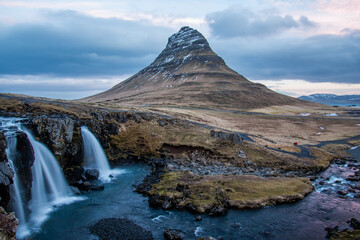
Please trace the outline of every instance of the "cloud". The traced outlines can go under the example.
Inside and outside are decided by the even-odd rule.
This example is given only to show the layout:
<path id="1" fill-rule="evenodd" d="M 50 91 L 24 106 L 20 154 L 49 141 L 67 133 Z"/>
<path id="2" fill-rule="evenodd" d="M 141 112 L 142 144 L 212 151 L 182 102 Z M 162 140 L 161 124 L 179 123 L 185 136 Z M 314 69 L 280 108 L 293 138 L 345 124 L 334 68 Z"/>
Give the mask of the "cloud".
<path id="1" fill-rule="evenodd" d="M 4 75 L 0 77 L 0 88 L 2 93 L 6 92 L 24 94 L 35 96 L 69 99 L 76 99 L 98 93 L 108 89 L 131 76 L 129 75 L 125 75 L 106 77 L 63 77 L 65 76 L 58 77 L 51 75 Z"/>
<path id="2" fill-rule="evenodd" d="M 304 95 L 309 95 L 315 93 L 324 93 L 331 94 L 346 95 L 359 94 L 360 90 L 360 84 L 333 83 L 329 82 L 314 83 L 303 80 L 299 80 L 293 79 L 295 80 L 258 80 L 254 81 L 265 85 L 269 88 L 275 91 L 295 97 L 298 97 Z"/>
<path id="3" fill-rule="evenodd" d="M 95 75 L 118 75 L 136 72 L 151 62 L 166 44 L 166 40 L 173 30 L 168 28 L 150 25 L 144 22 L 128 21 L 113 18 L 107 19 L 86 16 L 73 11 L 47 11 L 43 10 L 42 16 L 47 20 L 41 23 L 19 24 L 0 28 L 0 74 L 45 74 L 78 76 Z"/>
<path id="4" fill-rule="evenodd" d="M 304 79 L 311 82 L 330 82 L 359 83 L 360 77 L 360 30 L 345 30 L 342 35 L 317 35 L 307 38 L 276 37 L 265 39 L 253 39 L 251 40 L 239 38 L 231 39 L 223 39 L 213 38 L 211 42 L 215 51 L 226 60 L 226 61 L 232 68 L 250 79 Z"/>
<path id="5" fill-rule="evenodd" d="M 306 16 L 302 16 L 297 20 L 292 16 L 288 15 L 284 16 L 275 15 L 271 13 L 265 14 L 257 14 L 251 11 L 243 9 L 236 9 L 227 8 L 229 9 L 208 14 L 206 19 L 211 29 L 213 35 L 225 38 L 240 37 L 262 37 L 276 34 L 290 29 L 309 28 L 313 28 L 317 24 L 309 20 Z"/>

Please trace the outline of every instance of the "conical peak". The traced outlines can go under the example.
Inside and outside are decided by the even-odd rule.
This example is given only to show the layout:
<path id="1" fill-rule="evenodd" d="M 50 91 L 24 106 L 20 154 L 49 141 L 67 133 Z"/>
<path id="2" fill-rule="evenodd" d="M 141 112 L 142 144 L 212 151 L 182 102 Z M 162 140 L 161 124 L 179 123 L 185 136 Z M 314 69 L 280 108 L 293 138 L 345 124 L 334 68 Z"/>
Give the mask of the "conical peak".
<path id="1" fill-rule="evenodd" d="M 168 42 L 166 48 L 176 49 L 181 48 L 181 49 L 185 49 L 190 47 L 192 50 L 201 48 L 202 49 L 210 48 L 209 44 L 205 38 L 201 33 L 194 29 L 187 26 L 181 28 L 178 32 L 172 35 L 168 40 Z"/>

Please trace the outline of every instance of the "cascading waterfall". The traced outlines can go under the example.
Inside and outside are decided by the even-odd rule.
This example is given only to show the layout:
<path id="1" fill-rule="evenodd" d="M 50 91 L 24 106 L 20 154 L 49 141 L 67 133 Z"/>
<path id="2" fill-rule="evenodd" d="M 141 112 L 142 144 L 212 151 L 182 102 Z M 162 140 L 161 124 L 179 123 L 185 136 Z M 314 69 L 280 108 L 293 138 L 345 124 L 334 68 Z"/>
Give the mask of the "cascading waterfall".
<path id="1" fill-rule="evenodd" d="M 41 143 L 35 140 L 35 139 L 27 130 L 23 130 L 27 135 L 30 142 L 34 150 L 35 158 L 34 164 L 32 170 L 33 180 L 31 192 L 31 199 L 29 203 L 29 209 L 31 210 L 30 219 L 32 226 L 39 227 L 47 218 L 48 214 L 53 208 L 53 206 L 65 204 L 73 201 L 74 199 L 59 165 L 58 164 L 56 159 L 47 147 Z"/>
<path id="2" fill-rule="evenodd" d="M 100 144 L 96 137 L 91 133 L 87 127 L 83 126 L 81 128 L 81 132 L 83 141 L 84 151 L 84 157 L 85 167 L 88 168 L 94 168 L 99 170 L 100 172 L 100 178 L 103 180 L 108 180 L 111 173 L 113 173 L 110 168 L 108 161 L 103 149 Z"/>
<path id="3" fill-rule="evenodd" d="M 36 140 L 29 131 L 20 128 L 20 119 L 8 119 L 0 118 L 1 124 L 1 129 L 5 130 L 8 146 L 7 151 L 7 155 L 14 171 L 15 171 L 14 183 L 12 187 L 14 199 L 13 203 L 16 216 L 19 220 L 19 227 L 17 233 L 17 237 L 21 239 L 29 235 L 32 231 L 36 231 L 47 218 L 49 213 L 57 206 L 84 199 L 79 197 L 74 197 L 68 186 L 60 167 L 56 159 L 48 148 L 44 145 Z M 32 169 L 32 173 L 33 179 L 31 191 L 31 199 L 28 204 L 28 208 L 30 211 L 30 216 L 26 216 L 24 202 L 21 196 L 21 185 L 16 173 L 16 168 L 12 163 L 12 157 L 16 152 L 16 131 L 21 131 L 26 134 L 33 148 L 35 157 L 34 163 Z"/>
<path id="4" fill-rule="evenodd" d="M 17 169 L 15 167 L 13 161 L 16 150 L 17 141 L 16 136 L 14 132 L 10 130 L 5 133 L 7 145 L 6 153 L 10 166 L 14 172 L 13 184 L 11 186 L 12 196 L 12 200 L 14 210 L 19 221 L 17 232 L 17 238 L 21 239 L 25 237 L 30 234 L 29 225 L 28 227 L 25 211 L 24 202 L 22 197 L 23 187 L 18 177 Z M 17 127 L 12 130 L 18 129 L 19 124 L 17 124 L 15 119 L 13 119 L 8 126 L 2 125 L 2 127 L 6 127 L 17 126 Z"/>

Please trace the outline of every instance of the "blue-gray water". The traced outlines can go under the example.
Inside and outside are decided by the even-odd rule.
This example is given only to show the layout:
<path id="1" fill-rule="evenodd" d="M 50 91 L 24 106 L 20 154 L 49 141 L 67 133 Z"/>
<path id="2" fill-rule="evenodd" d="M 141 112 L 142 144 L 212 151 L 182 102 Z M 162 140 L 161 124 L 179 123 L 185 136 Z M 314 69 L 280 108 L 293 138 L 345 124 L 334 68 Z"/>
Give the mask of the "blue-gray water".
<path id="1" fill-rule="evenodd" d="M 197 239 L 202 236 L 212 236 L 217 238 L 234 239 L 325 239 L 325 227 L 338 225 L 346 228 L 346 221 L 353 217 L 360 219 L 360 199 L 342 199 L 331 193 L 325 193 L 314 191 L 303 200 L 293 204 L 286 204 L 253 210 L 232 210 L 225 216 L 215 218 L 204 215 L 202 221 L 195 223 L 193 215 L 185 211 L 166 211 L 159 209 L 153 209 L 148 206 L 147 199 L 141 195 L 134 192 L 133 184 L 139 184 L 149 171 L 149 167 L 145 165 L 130 165 L 121 167 L 127 171 L 106 185 L 105 190 L 100 192 L 91 192 L 85 195 L 87 200 L 60 207 L 52 213 L 48 221 L 43 224 L 41 232 L 32 236 L 32 239 L 98 239 L 89 233 L 87 227 L 103 218 L 114 217 L 126 217 L 153 233 L 155 239 L 163 239 L 163 229 L 168 228 L 178 228 L 186 232 L 186 239 Z M 360 160 L 360 147 L 350 152 Z M 337 175 L 336 165 L 322 174 L 329 174 L 329 171 Z"/>

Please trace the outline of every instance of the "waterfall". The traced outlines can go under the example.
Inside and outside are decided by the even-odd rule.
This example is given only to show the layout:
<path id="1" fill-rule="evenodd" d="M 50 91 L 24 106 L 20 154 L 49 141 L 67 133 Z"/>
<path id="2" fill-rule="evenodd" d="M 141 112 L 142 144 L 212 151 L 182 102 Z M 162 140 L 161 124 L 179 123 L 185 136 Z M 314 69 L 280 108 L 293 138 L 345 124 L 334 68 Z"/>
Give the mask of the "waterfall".
<path id="1" fill-rule="evenodd" d="M 74 199 L 59 165 L 56 159 L 48 148 L 44 145 L 36 140 L 26 129 L 22 131 L 27 134 L 29 140 L 34 150 L 35 160 L 32 169 L 33 180 L 31 192 L 31 199 L 29 203 L 29 209 L 31 210 L 30 219 L 32 226 L 39 227 L 47 218 L 49 213 L 53 208 L 55 206 L 68 203 Z"/>
<path id="2" fill-rule="evenodd" d="M 30 231 L 28 226 L 26 217 L 25 212 L 24 202 L 22 197 L 23 187 L 18 177 L 17 169 L 15 167 L 13 163 L 14 155 L 15 152 L 16 154 L 16 146 L 17 142 L 16 135 L 12 134 L 7 134 L 6 137 L 7 145 L 6 154 L 10 165 L 14 172 L 14 176 L 13 180 L 14 184 L 11 185 L 12 196 L 12 200 L 14 211 L 15 209 L 16 217 L 18 218 L 19 222 L 16 235 L 18 236 L 16 237 L 21 239 L 25 237 L 30 234 Z"/>
<path id="3" fill-rule="evenodd" d="M 13 199 L 12 203 L 14 208 L 16 217 L 19 219 L 19 224 L 17 232 L 17 237 L 21 239 L 27 237 L 31 232 L 39 230 L 39 228 L 44 221 L 48 218 L 48 214 L 57 206 L 70 203 L 76 201 L 84 199 L 80 197 L 74 197 L 69 188 L 59 165 L 56 159 L 48 148 L 34 138 L 30 132 L 21 128 L 20 123 L 22 119 L 10 118 L 0 118 L 1 125 L 0 129 L 5 132 L 8 147 L 7 148 L 7 153 L 8 159 L 15 173 L 14 183 L 12 187 Z M 26 216 L 25 205 L 21 195 L 22 190 L 20 181 L 17 176 L 17 172 L 12 160 L 16 153 L 16 131 L 21 131 L 26 134 L 31 144 L 34 151 L 35 159 L 32 168 L 32 173 L 33 179 L 31 191 L 31 199 L 27 205 L 30 215 Z"/>
<path id="4" fill-rule="evenodd" d="M 99 170 L 100 172 L 100 178 L 103 180 L 107 180 L 109 179 L 109 175 L 112 173 L 106 156 L 103 149 L 100 144 L 96 137 L 91 133 L 87 127 L 83 126 L 81 128 L 81 133 L 83 141 L 84 151 L 84 157 L 85 167 L 88 168 L 94 168 Z"/>

